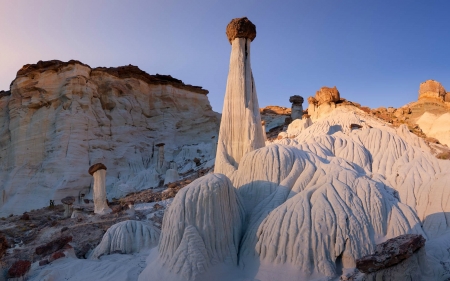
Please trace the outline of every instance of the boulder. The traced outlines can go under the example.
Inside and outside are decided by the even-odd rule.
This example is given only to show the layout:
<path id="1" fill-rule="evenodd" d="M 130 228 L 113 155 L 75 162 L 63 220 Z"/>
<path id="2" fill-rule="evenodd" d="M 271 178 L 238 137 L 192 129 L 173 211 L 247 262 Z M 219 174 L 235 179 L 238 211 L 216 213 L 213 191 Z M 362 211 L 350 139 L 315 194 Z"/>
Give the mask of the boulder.
<path id="1" fill-rule="evenodd" d="M 68 243 L 72 241 L 72 236 L 61 236 L 56 239 L 51 241 L 44 245 L 42 245 L 36 248 L 35 253 L 38 255 L 45 255 L 56 252 L 57 251 L 61 249 Z"/>
<path id="2" fill-rule="evenodd" d="M 8 277 L 11 278 L 18 278 L 24 276 L 29 270 L 31 266 L 31 262 L 27 260 L 19 260 L 12 264 L 8 271 Z"/>
<path id="3" fill-rule="evenodd" d="M 406 234 L 388 240 L 385 242 L 378 245 L 377 246 L 374 254 L 366 256 L 356 260 L 356 267 L 362 272 L 367 273 L 371 273 L 397 264 L 413 255 L 413 253 L 425 245 L 425 239 L 422 235 L 412 234 Z"/>
<path id="4" fill-rule="evenodd" d="M 437 81 L 433 80 L 428 80 L 420 84 L 419 91 L 418 100 L 436 100 L 443 101 L 446 97 L 446 91 L 442 84 Z"/>
<path id="5" fill-rule="evenodd" d="M 0 260 L 6 252 L 6 250 L 8 247 L 8 243 L 6 237 L 4 235 L 0 234 Z"/>
<path id="6" fill-rule="evenodd" d="M 317 90 L 315 98 L 317 101 L 318 105 L 320 105 L 324 103 L 336 102 L 340 100 L 340 94 L 335 85 L 333 88 L 326 87 L 322 87 L 318 92 Z"/>
<path id="7" fill-rule="evenodd" d="M 293 95 L 295 96 L 291 96 L 289 100 L 292 104 L 291 111 L 291 116 L 292 120 L 301 119 L 302 119 L 303 111 L 303 107 L 302 105 L 304 100 L 303 97 L 302 97 L 298 95 Z"/>

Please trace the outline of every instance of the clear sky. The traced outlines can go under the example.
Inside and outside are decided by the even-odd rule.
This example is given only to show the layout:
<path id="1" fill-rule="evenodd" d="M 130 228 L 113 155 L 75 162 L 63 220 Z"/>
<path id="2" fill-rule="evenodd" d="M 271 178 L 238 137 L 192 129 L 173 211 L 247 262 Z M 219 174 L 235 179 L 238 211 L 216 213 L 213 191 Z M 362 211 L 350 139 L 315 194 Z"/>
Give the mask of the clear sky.
<path id="1" fill-rule="evenodd" d="M 151 74 L 169 74 L 190 84 L 202 86 L 210 91 L 209 98 L 215 111 L 221 111 L 227 76 L 231 49 L 225 34 L 225 28 L 232 18 L 247 16 L 257 26 L 257 36 L 252 45 L 252 65 L 260 106 L 275 105 L 290 106 L 289 96 L 297 94 L 306 98 L 323 86 L 337 86 L 342 97 L 371 107 L 386 106 L 398 107 L 416 99 L 419 84 L 428 79 L 440 81 L 450 92 L 450 0 L 416 0 L 307 0 L 284 1 L 244 0 L 149 0 L 145 1 L 83 0 L 72 1 L 68 0 L 0 0 L 0 89 L 7 90 L 16 73 L 23 65 L 41 60 L 59 59 L 64 61 L 76 59 L 92 66 L 116 66 L 132 64 Z"/>

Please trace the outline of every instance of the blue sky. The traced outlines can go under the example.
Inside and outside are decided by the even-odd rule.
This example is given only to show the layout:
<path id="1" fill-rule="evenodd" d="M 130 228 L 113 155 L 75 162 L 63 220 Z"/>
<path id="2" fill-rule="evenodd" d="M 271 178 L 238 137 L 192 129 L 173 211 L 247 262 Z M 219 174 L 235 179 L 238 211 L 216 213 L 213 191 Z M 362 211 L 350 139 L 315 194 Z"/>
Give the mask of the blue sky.
<path id="1" fill-rule="evenodd" d="M 225 34 L 226 26 L 232 18 L 247 16 L 257 26 L 257 36 L 252 45 L 252 65 L 260 106 L 274 105 L 289 106 L 289 96 L 297 94 L 306 98 L 323 86 L 337 86 L 342 97 L 371 107 L 386 106 L 398 107 L 416 99 L 419 84 L 428 79 L 436 79 L 450 92 L 450 1 L 362 0 L 258 1 L 254 0 L 226 1 L 211 0 L 117 1 L 112 0 L 44 1 L 0 0 L 0 89 L 7 90 L 17 71 L 24 64 L 53 59 L 65 60 L 76 59 L 95 67 L 102 66 L 136 65 L 150 74 L 169 74 L 190 84 L 202 86 L 210 91 L 209 98 L 214 110 L 221 112 L 231 49 Z"/>

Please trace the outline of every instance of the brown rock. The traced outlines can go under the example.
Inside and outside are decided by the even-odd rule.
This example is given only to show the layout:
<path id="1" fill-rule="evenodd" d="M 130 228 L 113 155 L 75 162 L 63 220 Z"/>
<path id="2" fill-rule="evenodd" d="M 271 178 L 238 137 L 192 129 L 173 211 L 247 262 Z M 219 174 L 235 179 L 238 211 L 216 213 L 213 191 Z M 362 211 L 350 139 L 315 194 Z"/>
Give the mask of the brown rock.
<path id="1" fill-rule="evenodd" d="M 27 260 L 19 260 L 12 264 L 12 265 L 8 271 L 8 277 L 11 278 L 16 278 L 24 276 L 29 270 L 31 266 L 31 262 Z"/>
<path id="2" fill-rule="evenodd" d="M 340 100 L 340 94 L 336 87 L 336 86 L 332 88 L 327 87 L 323 87 L 318 91 L 316 93 L 315 98 L 317 101 L 318 105 L 320 105 L 327 102 L 336 102 Z"/>
<path id="3" fill-rule="evenodd" d="M 97 163 L 93 165 L 89 168 L 89 171 L 88 171 L 91 176 L 97 171 L 102 169 L 107 170 L 106 166 L 104 164 L 100 163 Z"/>
<path id="4" fill-rule="evenodd" d="M 118 212 L 122 211 L 123 207 L 120 205 L 112 205 L 114 206 L 110 206 L 110 207 L 112 211 L 112 213 L 120 213 Z"/>
<path id="5" fill-rule="evenodd" d="M 75 197 L 73 196 L 68 196 L 62 199 L 61 200 L 62 203 L 68 205 L 72 205 L 75 201 Z"/>
<path id="6" fill-rule="evenodd" d="M 52 253 L 59 250 L 65 246 L 68 243 L 72 241 L 72 236 L 62 236 L 58 238 L 36 248 L 35 253 L 38 255 L 46 255 L 50 253 Z"/>
<path id="7" fill-rule="evenodd" d="M 53 262 L 55 260 L 65 257 L 65 255 L 62 251 L 58 251 L 58 252 L 53 253 L 48 260 L 49 262 Z"/>
<path id="8" fill-rule="evenodd" d="M 260 109 L 260 114 L 268 114 L 285 115 L 290 115 L 291 113 L 291 109 L 289 108 L 278 106 L 267 106 L 265 107 Z"/>
<path id="9" fill-rule="evenodd" d="M 311 104 L 317 104 L 317 100 L 313 97 L 311 96 L 309 97 L 308 98 L 308 103 Z"/>
<path id="10" fill-rule="evenodd" d="M 246 17 L 242 17 L 244 18 L 236 18 L 234 19 L 227 25 L 226 32 L 227 37 L 230 43 L 231 44 L 234 39 L 237 38 L 247 38 L 251 40 L 252 42 L 256 37 L 256 26 Z"/>
<path id="11" fill-rule="evenodd" d="M 48 259 L 44 259 L 44 260 L 39 261 L 39 266 L 43 266 L 49 264 L 49 263 Z"/>
<path id="12" fill-rule="evenodd" d="M 8 248 L 8 244 L 5 236 L 0 234 L 0 261 L 1 259 L 6 252 L 7 248 Z"/>
<path id="13" fill-rule="evenodd" d="M 294 95 L 289 98 L 289 102 L 296 105 L 302 105 L 304 101 L 304 98 L 303 97 L 298 95 Z"/>
<path id="14" fill-rule="evenodd" d="M 21 215 L 20 220 L 30 220 L 30 217 L 28 213 L 26 212 L 24 212 L 22 216 Z"/>
<path id="15" fill-rule="evenodd" d="M 418 98 L 419 100 L 430 99 L 435 99 L 443 101 L 446 97 L 446 93 L 445 89 L 442 85 L 442 84 L 437 81 L 433 80 L 428 80 L 420 84 L 419 90 L 419 94 Z"/>
<path id="16" fill-rule="evenodd" d="M 371 273 L 395 265 L 412 256 L 414 252 L 421 248 L 425 244 L 425 240 L 422 235 L 412 234 L 405 234 L 388 240 L 381 244 L 377 245 L 375 253 L 361 258 L 356 261 L 356 266 L 362 273 Z"/>
<path id="17" fill-rule="evenodd" d="M 445 102 L 450 102 L 450 92 L 447 92 L 444 99 Z"/>

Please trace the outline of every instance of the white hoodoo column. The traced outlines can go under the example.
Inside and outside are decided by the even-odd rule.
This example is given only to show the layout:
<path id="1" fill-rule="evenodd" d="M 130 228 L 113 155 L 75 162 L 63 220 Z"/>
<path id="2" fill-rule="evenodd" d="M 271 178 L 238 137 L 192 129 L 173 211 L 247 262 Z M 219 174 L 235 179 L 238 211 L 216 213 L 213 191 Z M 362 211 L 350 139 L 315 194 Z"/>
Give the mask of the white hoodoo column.
<path id="1" fill-rule="evenodd" d="M 89 172 L 94 178 L 94 190 L 93 194 L 94 206 L 94 213 L 99 214 L 104 214 L 112 212 L 107 204 L 106 197 L 106 166 L 101 163 L 97 163 L 90 167 Z"/>
<path id="2" fill-rule="evenodd" d="M 251 42 L 256 36 L 256 27 L 246 17 L 242 18 L 233 19 L 227 27 L 227 36 L 232 46 L 229 70 L 219 135 L 215 166 L 215 172 L 224 174 L 229 176 L 238 167 L 241 157 L 249 152 L 265 146 L 264 137 L 261 124 L 261 120 L 255 85 L 253 78 L 250 61 L 250 48 Z"/>

